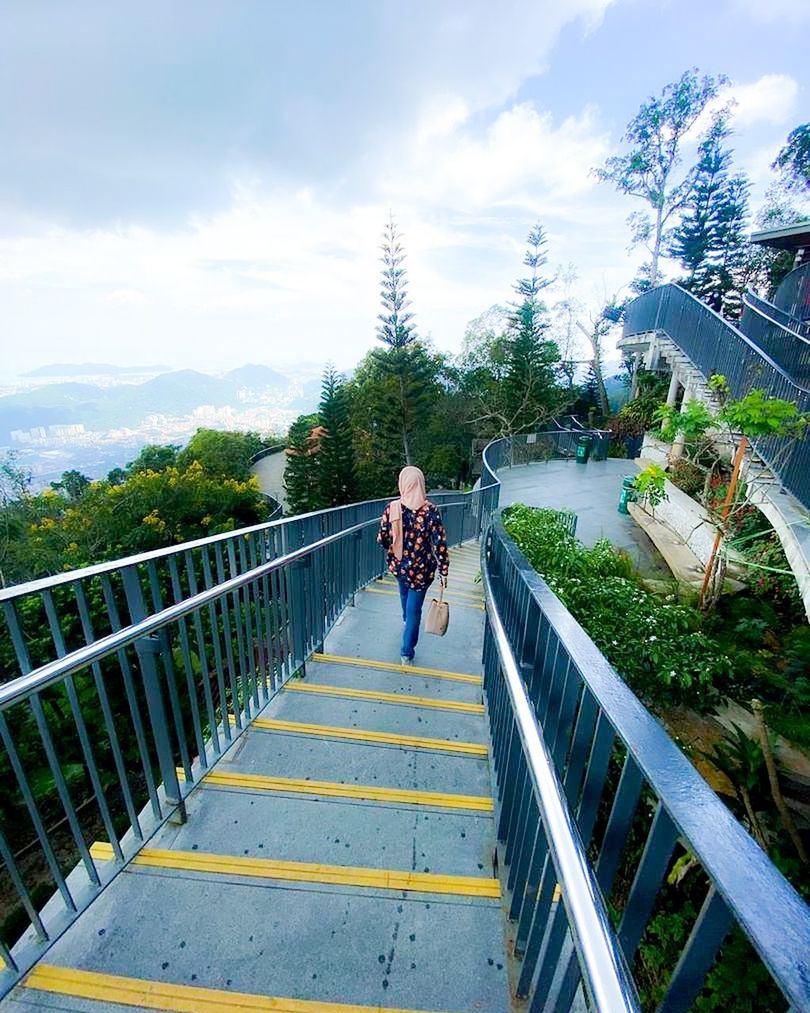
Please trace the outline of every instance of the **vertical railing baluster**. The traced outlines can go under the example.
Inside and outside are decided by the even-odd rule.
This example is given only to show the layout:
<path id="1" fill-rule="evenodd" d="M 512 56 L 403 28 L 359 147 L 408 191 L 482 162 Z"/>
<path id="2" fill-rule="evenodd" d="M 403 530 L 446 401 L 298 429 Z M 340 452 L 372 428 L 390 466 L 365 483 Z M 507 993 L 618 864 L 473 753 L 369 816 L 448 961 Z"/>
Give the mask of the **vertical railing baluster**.
<path id="1" fill-rule="evenodd" d="M 192 616 L 195 633 L 195 638 L 200 663 L 202 686 L 214 755 L 218 756 L 221 752 L 219 735 L 211 688 L 211 679 L 202 622 L 201 610 L 196 608 Z M 198 589 L 194 558 L 188 550 L 185 554 L 186 573 L 190 595 L 194 596 L 198 593 Z"/>
<path id="2" fill-rule="evenodd" d="M 141 714 L 140 706 L 134 688 L 130 663 L 125 648 L 120 648 L 116 654 L 124 685 L 125 693 L 136 739 L 142 771 L 154 816 L 159 820 L 162 816 Z M 102 577 L 102 590 L 113 633 L 118 632 L 122 627 L 118 608 L 109 576 L 105 573 Z M 140 833 L 140 827 L 132 826 L 136 836 Z"/>
<path id="3" fill-rule="evenodd" d="M 65 677 L 64 683 L 69 705 L 77 731 L 80 745 L 101 818 L 117 860 L 123 861 L 123 854 L 113 824 L 112 818 L 97 766 L 75 685 L 74 677 L 70 675 Z M 46 590 L 43 594 L 43 600 L 52 637 L 58 657 L 64 657 L 66 650 L 63 634 L 50 591 Z M 140 835 L 140 827 L 126 780 L 126 769 L 122 762 L 116 764 L 120 783 L 123 775 L 124 781 L 121 788 L 124 799 L 129 801 L 128 812 L 130 824 L 137 835 Z M 85 629 L 85 637 L 93 635 Z M 108 714 L 104 713 L 105 725 L 108 719 Z M 119 752 L 116 761 L 121 757 Z"/>

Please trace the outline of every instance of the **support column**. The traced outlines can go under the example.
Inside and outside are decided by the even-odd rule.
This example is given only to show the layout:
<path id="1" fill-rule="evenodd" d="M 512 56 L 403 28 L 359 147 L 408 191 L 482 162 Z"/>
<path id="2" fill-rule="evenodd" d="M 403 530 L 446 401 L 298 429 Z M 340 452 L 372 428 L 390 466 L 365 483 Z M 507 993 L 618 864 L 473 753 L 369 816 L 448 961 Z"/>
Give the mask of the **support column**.
<path id="1" fill-rule="evenodd" d="M 667 406 L 672 407 L 676 404 L 678 388 L 679 388 L 680 384 L 679 372 L 676 365 L 674 366 L 672 372 L 670 383 L 667 395 L 666 402 Z"/>
<path id="2" fill-rule="evenodd" d="M 641 351 L 637 351 L 634 357 L 635 361 L 632 384 L 630 394 L 630 400 L 634 399 L 638 396 L 639 388 L 638 380 L 640 367 L 641 367 L 644 353 Z"/>
<path id="3" fill-rule="evenodd" d="M 676 461 L 682 457 L 685 443 L 685 434 L 680 430 L 676 435 L 673 441 L 672 449 L 669 456 L 671 462 Z M 685 412 L 689 401 L 692 397 L 691 385 L 687 383 L 684 390 L 684 394 L 680 412 Z"/>

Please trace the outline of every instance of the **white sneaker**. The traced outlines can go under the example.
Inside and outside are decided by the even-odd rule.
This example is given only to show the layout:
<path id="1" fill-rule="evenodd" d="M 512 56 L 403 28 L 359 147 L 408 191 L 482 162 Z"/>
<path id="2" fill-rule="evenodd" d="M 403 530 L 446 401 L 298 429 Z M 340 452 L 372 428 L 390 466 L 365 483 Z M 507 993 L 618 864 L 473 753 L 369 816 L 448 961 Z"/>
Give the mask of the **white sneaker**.
<path id="1" fill-rule="evenodd" d="M 413 659 L 405 656 L 401 656 L 400 660 L 401 666 L 406 667 L 413 667 Z"/>

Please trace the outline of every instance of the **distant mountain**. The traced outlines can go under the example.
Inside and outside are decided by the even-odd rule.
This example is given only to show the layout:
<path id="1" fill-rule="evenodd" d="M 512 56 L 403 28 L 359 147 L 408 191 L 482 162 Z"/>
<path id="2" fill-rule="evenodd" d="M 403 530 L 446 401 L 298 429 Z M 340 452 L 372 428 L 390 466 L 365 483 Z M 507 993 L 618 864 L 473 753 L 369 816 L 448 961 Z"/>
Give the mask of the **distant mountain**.
<path id="1" fill-rule="evenodd" d="M 291 402 L 288 406 L 290 409 L 304 413 L 309 413 L 313 411 L 317 408 L 320 401 L 322 384 L 320 379 L 313 379 L 302 384 L 302 394 Z"/>
<path id="2" fill-rule="evenodd" d="M 287 377 L 267 366 L 255 364 L 247 364 L 225 374 L 224 378 L 233 382 L 240 386 L 254 389 L 265 387 L 288 387 L 289 381 Z"/>
<path id="3" fill-rule="evenodd" d="M 58 363 L 42 366 L 21 375 L 28 378 L 59 376 L 98 376 L 107 375 L 111 376 L 133 374 L 140 375 L 144 374 L 168 372 L 171 368 L 164 365 L 120 366 L 103 363 L 62 364 Z"/>

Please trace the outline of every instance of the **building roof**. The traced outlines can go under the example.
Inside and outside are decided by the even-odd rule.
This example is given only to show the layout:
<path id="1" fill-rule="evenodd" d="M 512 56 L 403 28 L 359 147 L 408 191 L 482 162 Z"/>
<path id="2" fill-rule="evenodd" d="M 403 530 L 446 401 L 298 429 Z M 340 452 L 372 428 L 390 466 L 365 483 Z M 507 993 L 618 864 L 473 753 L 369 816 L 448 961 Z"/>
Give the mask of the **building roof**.
<path id="1" fill-rule="evenodd" d="M 766 246 L 786 250 L 796 250 L 810 247 L 810 219 L 806 221 L 787 226 L 756 232 L 751 235 L 751 241 Z"/>

